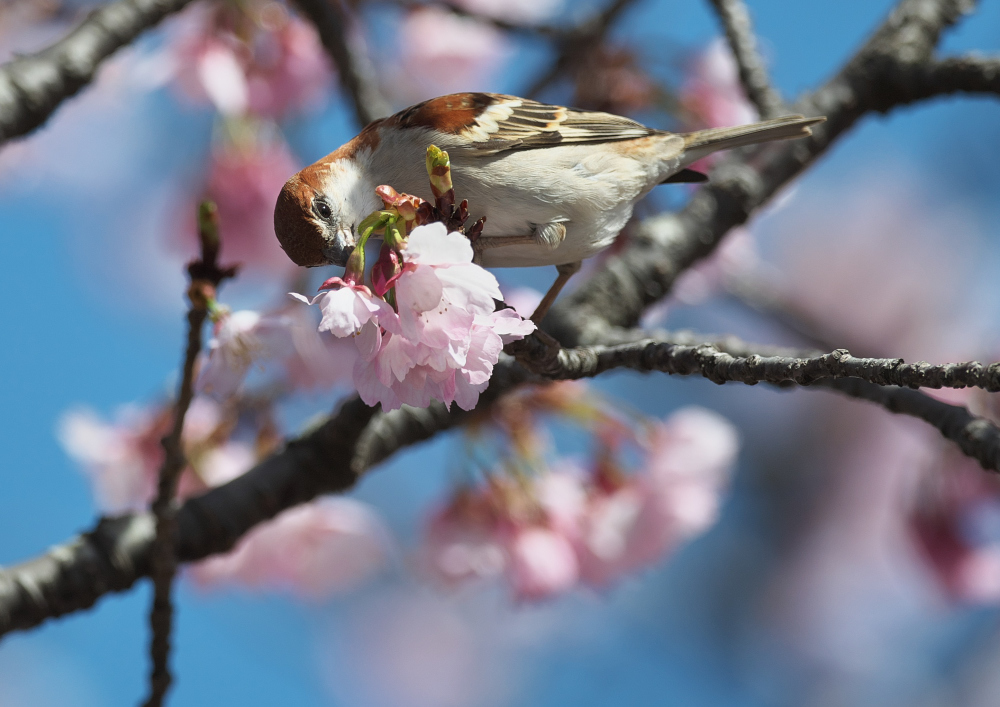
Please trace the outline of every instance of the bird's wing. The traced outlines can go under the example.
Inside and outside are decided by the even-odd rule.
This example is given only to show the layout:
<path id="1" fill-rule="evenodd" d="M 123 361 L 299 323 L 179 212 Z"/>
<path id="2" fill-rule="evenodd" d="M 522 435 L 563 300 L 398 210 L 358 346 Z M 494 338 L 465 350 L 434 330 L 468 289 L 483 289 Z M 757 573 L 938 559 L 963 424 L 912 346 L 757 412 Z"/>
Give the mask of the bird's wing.
<path id="1" fill-rule="evenodd" d="M 659 132 L 626 118 L 602 112 L 591 112 L 546 104 L 512 96 L 484 93 L 463 93 L 440 97 L 415 105 L 390 118 L 402 128 L 426 128 L 450 135 L 461 136 L 467 140 L 469 149 L 485 153 L 543 148 L 557 145 L 619 141 L 645 137 Z"/>

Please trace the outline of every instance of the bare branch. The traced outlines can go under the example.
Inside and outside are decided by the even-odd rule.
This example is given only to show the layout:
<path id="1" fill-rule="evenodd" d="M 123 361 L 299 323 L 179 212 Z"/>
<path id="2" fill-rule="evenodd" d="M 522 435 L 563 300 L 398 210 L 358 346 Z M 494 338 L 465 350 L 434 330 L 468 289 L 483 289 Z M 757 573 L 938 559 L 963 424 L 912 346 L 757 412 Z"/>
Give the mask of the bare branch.
<path id="1" fill-rule="evenodd" d="M 977 387 L 992 392 L 1000 391 L 1000 362 L 984 366 L 977 362 L 936 365 L 923 362 L 908 365 L 901 359 L 852 357 L 846 349 L 811 357 L 750 354 L 743 356 L 735 356 L 708 343 L 689 345 L 647 339 L 623 344 L 586 346 L 566 349 L 555 343 L 547 347 L 540 336 L 533 336 L 507 346 L 524 366 L 546 378 L 556 380 L 587 378 L 611 369 L 624 368 L 645 372 L 658 371 L 676 375 L 699 374 L 716 383 L 739 382 L 751 385 L 759 383 L 810 385 L 825 379 L 856 378 L 879 385 L 918 388 L 956 388 Z"/>
<path id="2" fill-rule="evenodd" d="M 337 67 L 340 82 L 349 96 L 358 124 L 362 127 L 375 120 L 391 113 L 391 107 L 380 91 L 377 74 L 366 52 L 351 40 L 348 30 L 348 17 L 340 4 L 340 0 L 294 0 L 301 11 L 316 27 L 325 48 Z"/>
<path id="3" fill-rule="evenodd" d="M 182 446 L 182 433 L 186 415 L 194 394 L 195 364 L 202 347 L 202 330 L 208 315 L 208 305 L 221 281 L 235 274 L 235 268 L 223 269 L 218 266 L 217 259 L 220 248 L 215 204 L 203 202 L 199 210 L 199 234 L 201 246 L 201 259 L 190 264 L 188 269 L 191 282 L 188 294 L 190 306 L 187 316 L 188 332 L 172 427 L 169 433 L 162 441 L 165 456 L 160 470 L 157 494 L 151 508 L 155 524 L 155 534 L 151 550 L 151 576 L 154 586 L 154 596 L 150 619 L 152 635 L 150 647 L 151 658 L 150 695 L 145 703 L 146 707 L 160 707 L 172 682 L 169 666 L 170 642 L 173 621 L 172 586 L 177 566 L 174 543 L 176 528 L 176 496 L 179 479 L 187 462 Z"/>
<path id="4" fill-rule="evenodd" d="M 771 84 L 763 58 L 758 51 L 757 40 L 746 4 L 743 0 L 709 0 L 718 15 L 723 26 L 728 43 L 738 66 L 740 80 L 747 97 L 763 119 L 781 115 L 784 110 L 784 103 L 778 92 Z"/>
<path id="5" fill-rule="evenodd" d="M 191 0 L 120 0 L 93 11 L 81 24 L 62 40 L 38 53 L 17 58 L 0 66 L 0 145 L 13 138 L 27 134 L 42 125 L 63 101 L 71 97 L 92 81 L 101 63 L 168 15 L 182 9 Z"/>
<path id="6" fill-rule="evenodd" d="M 937 400 L 919 391 L 890 385 L 882 385 L 858 378 L 827 378 L 811 379 L 808 385 L 831 389 L 847 396 L 875 403 L 891 412 L 919 418 L 933 426 L 946 438 L 957 444 L 963 453 L 979 462 L 984 469 L 1000 472 L 1000 428 L 990 421 L 972 414 L 965 407 L 953 405 Z M 730 361 L 757 359 L 782 359 L 786 361 L 810 359 L 816 361 L 824 357 L 818 352 L 747 343 L 733 336 L 720 337 L 685 331 L 678 332 L 608 329 L 605 333 L 606 347 L 645 346 L 652 342 L 687 350 L 707 347 L 728 357 Z M 773 383 L 788 384 L 779 378 Z M 703 372 L 698 369 L 680 372 Z M 724 382 L 708 376 L 716 382 Z M 751 384 L 753 380 L 742 380 Z"/>

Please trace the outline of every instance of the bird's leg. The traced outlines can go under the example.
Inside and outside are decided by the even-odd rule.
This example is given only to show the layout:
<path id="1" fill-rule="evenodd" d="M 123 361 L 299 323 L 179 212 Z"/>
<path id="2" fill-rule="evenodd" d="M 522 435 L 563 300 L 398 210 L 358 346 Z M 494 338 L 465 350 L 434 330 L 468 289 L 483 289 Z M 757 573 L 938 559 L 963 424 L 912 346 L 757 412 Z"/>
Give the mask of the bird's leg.
<path id="1" fill-rule="evenodd" d="M 482 252 L 491 248 L 519 245 L 530 245 L 539 246 L 550 251 L 555 250 L 566 238 L 566 225 L 561 222 L 551 222 L 545 224 L 535 225 L 532 234 L 519 236 L 480 236 L 473 242 L 474 254 L 473 263 L 481 264 Z"/>
<path id="2" fill-rule="evenodd" d="M 580 270 L 582 266 L 582 261 L 578 261 L 557 266 L 558 276 L 536 308 L 530 319 L 537 324 L 541 322 L 563 288 L 572 276 Z"/>

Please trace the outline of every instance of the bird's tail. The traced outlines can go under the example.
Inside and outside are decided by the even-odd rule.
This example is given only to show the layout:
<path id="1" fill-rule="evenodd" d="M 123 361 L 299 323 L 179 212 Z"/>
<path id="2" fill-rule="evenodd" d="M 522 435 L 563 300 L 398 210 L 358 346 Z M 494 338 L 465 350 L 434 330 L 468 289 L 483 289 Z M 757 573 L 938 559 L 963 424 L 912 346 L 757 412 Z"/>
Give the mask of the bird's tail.
<path id="1" fill-rule="evenodd" d="M 791 115 L 752 124 L 731 127 L 707 129 L 679 135 L 684 139 L 685 145 L 684 163 L 688 164 L 718 150 L 729 149 L 776 140 L 792 139 L 811 136 L 811 126 L 825 121 L 824 117 L 807 118 L 801 115 Z"/>

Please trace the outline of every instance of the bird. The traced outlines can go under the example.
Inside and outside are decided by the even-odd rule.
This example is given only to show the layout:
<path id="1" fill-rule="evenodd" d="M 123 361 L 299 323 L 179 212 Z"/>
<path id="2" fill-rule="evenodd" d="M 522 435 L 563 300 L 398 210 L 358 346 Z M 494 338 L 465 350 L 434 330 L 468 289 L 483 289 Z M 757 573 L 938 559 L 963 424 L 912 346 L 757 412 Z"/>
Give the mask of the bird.
<path id="1" fill-rule="evenodd" d="M 474 244 L 477 262 L 486 267 L 558 266 L 557 292 L 584 259 L 611 245 L 630 218 L 635 204 L 659 183 L 706 181 L 706 177 L 688 166 L 713 152 L 771 141 L 807 137 L 822 117 L 787 116 L 747 125 L 676 133 L 650 128 L 623 116 L 552 105 L 510 95 L 471 92 L 447 95 L 425 101 L 369 124 L 348 143 L 292 176 L 283 186 L 275 205 L 274 226 L 279 243 L 291 260 L 302 266 L 345 265 L 358 240 L 357 227 L 364 218 L 383 206 L 374 189 L 380 184 L 433 201 L 425 169 L 425 152 L 432 143 L 449 154 L 455 194 L 468 201 L 471 219 L 485 218 L 484 230 Z"/>

